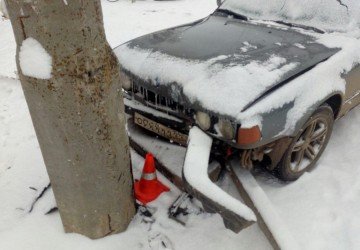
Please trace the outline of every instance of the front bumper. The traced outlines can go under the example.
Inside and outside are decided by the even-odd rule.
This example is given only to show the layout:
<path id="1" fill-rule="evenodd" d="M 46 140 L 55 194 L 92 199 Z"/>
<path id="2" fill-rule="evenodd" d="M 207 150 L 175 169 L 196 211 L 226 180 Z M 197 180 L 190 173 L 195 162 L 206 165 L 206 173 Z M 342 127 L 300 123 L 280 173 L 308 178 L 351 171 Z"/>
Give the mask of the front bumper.
<path id="1" fill-rule="evenodd" d="M 290 144 L 292 138 L 286 137 L 282 138 L 263 145 L 257 143 L 256 145 L 248 145 L 244 148 L 239 145 L 234 141 L 227 141 L 220 137 L 208 131 L 204 132 L 214 139 L 213 148 L 213 154 L 221 157 L 225 157 L 227 153 L 227 149 L 230 148 L 234 149 L 239 152 L 241 159 L 241 165 L 245 168 L 250 169 L 254 166 L 254 162 L 265 162 L 268 169 L 273 170 L 277 165 Z M 124 100 L 126 113 L 134 117 L 135 113 L 137 113 L 162 125 L 166 126 L 183 134 L 188 135 L 191 128 L 197 124 L 191 116 L 185 117 L 177 116 L 173 113 L 169 112 L 169 113 L 164 112 L 142 103 L 125 94 Z M 156 136 L 163 137 L 156 133 Z"/>

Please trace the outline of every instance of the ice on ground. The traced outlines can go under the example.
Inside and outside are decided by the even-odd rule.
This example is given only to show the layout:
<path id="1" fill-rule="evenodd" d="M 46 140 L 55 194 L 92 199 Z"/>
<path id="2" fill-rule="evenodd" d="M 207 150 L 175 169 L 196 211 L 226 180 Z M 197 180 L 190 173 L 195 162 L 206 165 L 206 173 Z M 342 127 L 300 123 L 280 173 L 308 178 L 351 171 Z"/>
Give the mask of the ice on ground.
<path id="1" fill-rule="evenodd" d="M 208 172 L 208 167 L 211 147 L 212 145 L 212 138 L 210 137 L 197 127 L 193 127 L 190 131 L 188 145 L 183 170 L 186 181 L 195 189 L 217 203 L 240 216 L 249 221 L 256 221 L 256 217 L 252 210 L 238 200 L 223 191 L 209 179 Z"/>
<path id="2" fill-rule="evenodd" d="M 49 182 L 38 143 L 36 139 L 35 133 L 26 104 L 19 81 L 8 79 L 0 78 L 0 212 L 0 231 L 6 230 L 16 225 L 23 217 L 27 215 L 34 200 Z"/>
<path id="3" fill-rule="evenodd" d="M 19 61 L 21 70 L 24 75 L 31 77 L 42 79 L 50 79 L 52 70 L 52 58 L 40 43 L 36 39 L 29 37 L 22 42 L 19 53 Z"/>

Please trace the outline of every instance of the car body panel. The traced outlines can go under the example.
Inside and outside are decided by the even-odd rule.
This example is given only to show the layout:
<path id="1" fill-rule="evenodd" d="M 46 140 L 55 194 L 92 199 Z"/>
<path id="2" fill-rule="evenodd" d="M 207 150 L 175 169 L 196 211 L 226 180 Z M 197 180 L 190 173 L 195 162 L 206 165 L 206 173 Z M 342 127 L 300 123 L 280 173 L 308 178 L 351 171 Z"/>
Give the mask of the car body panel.
<path id="1" fill-rule="evenodd" d="M 131 48 L 138 48 L 151 51 L 150 54 L 156 52 L 182 59 L 198 61 L 204 61 L 223 56 L 227 57 L 223 60 L 216 61 L 225 66 L 237 64 L 238 65 L 246 65 L 255 61 L 260 62 L 264 62 L 274 55 L 286 59 L 286 65 L 296 63 L 296 66 L 282 75 L 275 81 L 264 89 L 248 93 L 246 88 L 237 94 L 239 99 L 244 95 L 248 96 L 251 95 L 252 99 L 245 105 L 234 112 L 234 114 L 249 108 L 253 104 L 269 93 L 279 85 L 283 84 L 291 80 L 295 76 L 303 73 L 315 65 L 325 60 L 333 55 L 339 50 L 335 48 L 328 48 L 321 44 L 317 43 L 313 37 L 302 34 L 293 29 L 250 22 L 235 19 L 220 15 L 212 15 L 201 21 L 153 33 L 130 41 L 125 45 Z M 164 94 L 168 93 L 173 94 L 174 85 L 176 85 L 178 96 L 171 96 L 183 105 L 197 106 L 195 108 L 201 108 L 198 103 L 191 102 L 184 96 L 181 88 L 181 84 L 175 83 L 171 84 L 164 84 L 157 90 Z M 242 51 L 244 44 L 249 44 L 247 51 Z M 147 64 L 145 60 L 142 67 L 146 67 Z M 168 89 L 161 89 L 165 85 L 167 85 Z M 149 88 L 154 87 L 149 84 Z"/>
<path id="2" fill-rule="evenodd" d="M 206 60 L 214 58 L 221 55 L 230 55 L 241 54 L 243 57 L 231 58 L 232 63 L 244 64 L 249 61 L 262 61 L 267 59 L 269 54 L 278 54 L 289 62 L 299 62 L 304 69 L 334 54 L 338 50 L 328 48 L 321 44 L 317 43 L 313 37 L 306 35 L 284 26 L 284 27 L 267 24 L 263 24 L 230 18 L 219 15 L 212 15 L 202 21 L 160 31 L 137 38 L 126 44 L 130 47 L 137 47 L 154 51 L 158 51 L 171 56 L 193 60 Z M 245 42 L 257 47 L 255 48 L 250 47 L 247 51 L 242 51 Z M 230 60 L 224 60 L 224 64 L 230 63 Z M 304 48 L 298 47 L 303 44 Z"/>
<path id="3" fill-rule="evenodd" d="M 349 73 L 344 76 L 344 78 L 346 82 L 346 91 L 344 97 L 345 99 L 340 112 L 340 116 L 342 116 L 355 107 L 360 104 L 360 65 L 358 65 L 352 69 Z"/>

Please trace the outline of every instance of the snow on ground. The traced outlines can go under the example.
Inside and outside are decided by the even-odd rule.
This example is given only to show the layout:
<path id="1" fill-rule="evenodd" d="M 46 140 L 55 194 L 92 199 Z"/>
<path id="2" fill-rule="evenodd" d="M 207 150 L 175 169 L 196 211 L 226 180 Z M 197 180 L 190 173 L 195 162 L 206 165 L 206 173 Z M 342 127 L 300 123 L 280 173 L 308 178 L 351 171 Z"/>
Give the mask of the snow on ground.
<path id="1" fill-rule="evenodd" d="M 216 9 L 216 0 L 200 0 L 160 1 L 137 1 L 133 3 L 129 0 L 121 0 L 116 4 L 103 0 L 102 2 L 105 28 L 108 40 L 112 48 L 118 45 L 136 37 L 159 30 L 197 20 L 206 16 Z"/>
<path id="2" fill-rule="evenodd" d="M 168 219 L 167 208 L 180 192 L 160 175 L 161 180 L 171 187 L 171 192 L 161 195 L 159 199 L 149 205 L 156 211 L 154 214 L 155 222 L 148 224 L 139 214 L 135 217 L 128 230 L 124 233 L 93 241 L 77 234 L 64 234 L 58 211 L 48 215 L 42 215 L 55 204 L 50 188 L 34 206 L 33 211 L 29 214 L 34 199 L 49 182 L 24 98 L 19 82 L 5 77 L 15 77 L 15 64 L 14 60 L 15 50 L 14 41 L 9 21 L 0 19 L 0 212 L 0 249 L 164 249 L 161 245 L 162 240 L 172 249 L 271 249 L 256 225 L 236 234 L 224 228 L 220 215 L 199 214 L 190 217 L 186 228 Z M 356 108 L 335 125 L 333 137 L 317 168 L 293 183 L 282 183 L 262 171 L 256 174 L 256 178 L 285 223 L 303 249 L 360 249 L 360 240 L 358 236 L 360 232 L 360 182 L 358 181 L 360 173 L 358 158 L 360 135 L 358 128 L 360 121 L 360 109 Z M 107 36 L 113 47 L 136 36 L 177 24 L 197 19 L 211 12 L 215 7 L 215 1 L 201 0 L 188 0 L 164 2 L 160 1 L 138 1 L 133 4 L 128 1 L 122 0 L 115 3 L 103 2 L 104 13 Z M 134 174 L 138 179 L 143 162 L 142 158 L 133 153 L 132 157 L 135 170 Z"/>
<path id="3" fill-rule="evenodd" d="M 360 120 L 360 107 L 357 107 L 345 117 L 338 121 L 335 125 L 332 137 L 327 148 L 319 161 L 317 168 L 310 173 L 306 174 L 297 181 L 293 183 L 281 183 L 264 172 L 260 173 L 257 179 L 272 201 L 279 208 L 278 212 L 301 244 L 307 249 L 360 249 L 360 238 L 357 236 L 360 232 L 360 184 L 359 180 L 360 172 L 359 156 L 360 146 L 359 142 L 360 138 L 359 126 Z"/>

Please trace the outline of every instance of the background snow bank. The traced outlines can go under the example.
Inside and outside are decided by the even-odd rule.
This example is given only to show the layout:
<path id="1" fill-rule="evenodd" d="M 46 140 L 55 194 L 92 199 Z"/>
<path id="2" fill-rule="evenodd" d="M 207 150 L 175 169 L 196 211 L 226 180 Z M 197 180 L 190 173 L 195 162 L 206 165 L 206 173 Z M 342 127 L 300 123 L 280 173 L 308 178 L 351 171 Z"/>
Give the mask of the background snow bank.
<path id="1" fill-rule="evenodd" d="M 306 25 L 326 30 L 335 30 L 348 31 L 355 28 L 358 29 L 360 25 L 360 2 L 357 0 L 304 0 L 300 1 L 296 0 L 250 0 L 226 0 L 220 8 L 231 10 L 233 11 L 255 19 L 276 20 L 280 20 L 288 22 Z"/>

